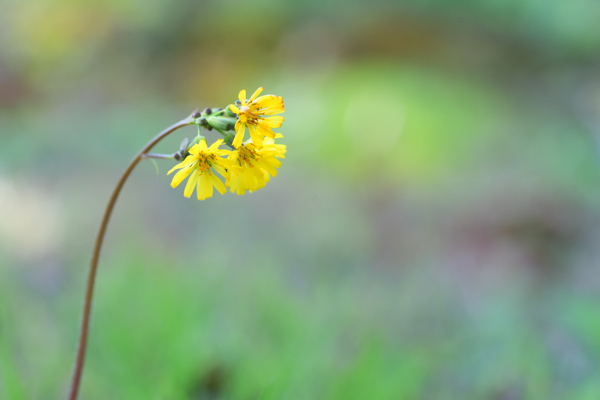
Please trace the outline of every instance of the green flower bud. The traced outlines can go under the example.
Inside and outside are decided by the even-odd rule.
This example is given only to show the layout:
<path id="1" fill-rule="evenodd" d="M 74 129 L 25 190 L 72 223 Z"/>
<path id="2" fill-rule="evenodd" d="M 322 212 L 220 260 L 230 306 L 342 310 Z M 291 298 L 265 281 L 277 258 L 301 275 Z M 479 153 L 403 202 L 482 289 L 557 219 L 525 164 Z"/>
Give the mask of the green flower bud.
<path id="1" fill-rule="evenodd" d="M 208 116 L 207 119 L 208 125 L 218 130 L 225 131 L 232 130 L 235 126 L 236 119 L 228 117 L 220 116 Z"/>
<path id="2" fill-rule="evenodd" d="M 224 143 L 229 146 L 231 147 L 234 139 L 235 137 L 235 132 L 229 132 L 224 135 Z"/>
<path id="3" fill-rule="evenodd" d="M 206 141 L 206 139 L 204 136 L 200 135 L 198 135 L 195 139 L 188 144 L 187 149 L 188 151 L 192 147 L 197 144 L 202 140 Z"/>

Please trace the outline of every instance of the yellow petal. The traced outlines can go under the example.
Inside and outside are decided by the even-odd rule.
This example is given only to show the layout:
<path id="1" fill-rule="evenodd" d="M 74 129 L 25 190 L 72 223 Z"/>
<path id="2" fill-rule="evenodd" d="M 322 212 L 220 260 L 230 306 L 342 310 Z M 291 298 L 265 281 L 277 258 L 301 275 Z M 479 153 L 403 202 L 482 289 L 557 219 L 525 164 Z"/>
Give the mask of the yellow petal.
<path id="1" fill-rule="evenodd" d="M 181 170 L 175 174 L 171 183 L 171 186 L 174 188 L 178 186 L 193 170 L 194 172 L 194 168 L 187 168 Z"/>
<path id="2" fill-rule="evenodd" d="M 204 183 L 202 178 L 199 175 L 197 185 L 197 196 L 198 200 L 203 200 L 206 198 L 205 193 Z"/>
<path id="3" fill-rule="evenodd" d="M 226 169 L 221 166 L 217 164 L 213 164 L 212 167 L 213 169 L 225 178 L 229 177 L 228 176 L 228 173 Z"/>
<path id="4" fill-rule="evenodd" d="M 262 148 L 263 135 L 262 135 L 258 132 L 257 131 L 255 127 L 251 125 L 248 126 L 249 129 L 253 144 L 258 148 Z"/>
<path id="5" fill-rule="evenodd" d="M 217 150 L 220 145 L 222 144 L 223 140 L 224 139 L 219 139 L 213 143 L 210 147 L 209 149 L 212 151 L 213 151 Z"/>
<path id="6" fill-rule="evenodd" d="M 167 174 L 168 175 L 172 172 L 177 169 L 184 168 L 188 167 L 192 165 L 196 159 L 197 158 L 191 155 L 188 155 L 183 161 L 172 168 Z"/>
<path id="7" fill-rule="evenodd" d="M 246 100 L 246 90 L 241 90 L 238 97 L 243 106 L 244 105 Z"/>
<path id="8" fill-rule="evenodd" d="M 232 144 L 234 148 L 239 148 L 242 143 L 244 137 L 245 131 L 245 124 L 241 123 L 240 124 L 238 120 L 238 124 L 236 124 L 236 135 L 234 139 Z"/>
<path id="9" fill-rule="evenodd" d="M 205 194 L 206 198 L 208 198 L 212 197 L 213 193 L 213 184 L 210 173 L 206 172 L 206 173 L 202 174 L 202 178 L 204 185 Z"/>
<path id="10" fill-rule="evenodd" d="M 195 144 L 189 149 L 189 153 L 193 155 L 198 156 L 201 150 L 201 146 L 199 144 Z"/>
<path id="11" fill-rule="evenodd" d="M 190 198 L 193 192 L 195 187 L 198 180 L 198 175 L 199 175 L 197 171 L 194 171 L 196 172 L 192 174 L 188 180 L 188 181 L 184 190 L 184 196 L 188 198 Z"/>
<path id="12" fill-rule="evenodd" d="M 254 104 L 261 109 L 260 113 L 264 115 L 270 115 L 277 114 L 285 112 L 284 105 L 282 98 L 277 96 L 271 95 L 265 95 L 267 96 L 262 96 L 256 99 L 253 104 Z"/>
<path id="13" fill-rule="evenodd" d="M 249 102 L 251 102 L 262 92 L 264 88 L 263 87 L 259 87 L 253 94 L 249 100 Z"/>
<path id="14" fill-rule="evenodd" d="M 284 121 L 284 117 L 280 116 L 271 116 L 273 117 L 264 118 L 261 122 L 261 124 L 265 125 L 271 128 L 277 128 L 281 126 Z"/>
<path id="15" fill-rule="evenodd" d="M 239 184 L 235 187 L 235 191 L 237 195 L 243 195 L 245 194 L 245 190 L 243 188 L 241 184 Z"/>
<path id="16" fill-rule="evenodd" d="M 285 111 L 283 108 L 283 106 L 279 107 L 271 107 L 260 110 L 259 113 L 263 115 L 271 115 L 284 113 Z"/>
<path id="17" fill-rule="evenodd" d="M 258 104 L 259 106 L 263 108 L 278 107 L 283 107 L 283 101 L 282 97 L 273 95 L 266 95 L 258 97 L 254 103 Z"/>
<path id="18" fill-rule="evenodd" d="M 214 185 L 217 190 L 222 195 L 226 192 L 226 188 L 222 181 L 217 177 L 213 173 L 212 177 L 212 181 Z"/>
<path id="19" fill-rule="evenodd" d="M 258 131 L 260 135 L 266 136 L 270 138 L 274 138 L 275 137 L 275 133 L 268 127 L 261 125 L 258 126 Z"/>
<path id="20" fill-rule="evenodd" d="M 229 107 L 231 111 L 237 114 L 241 113 L 240 112 L 239 108 L 233 104 L 230 104 Z"/>
<path id="21" fill-rule="evenodd" d="M 278 171 L 276 170 L 274 166 L 269 163 L 268 163 L 263 160 L 262 160 L 256 165 L 260 166 L 260 168 L 266 171 L 272 176 L 276 176 Z"/>
<path id="22" fill-rule="evenodd" d="M 167 175 L 168 175 L 173 172 L 173 171 L 184 167 L 184 163 L 182 162 L 176 165 L 170 170 L 168 171 Z"/>

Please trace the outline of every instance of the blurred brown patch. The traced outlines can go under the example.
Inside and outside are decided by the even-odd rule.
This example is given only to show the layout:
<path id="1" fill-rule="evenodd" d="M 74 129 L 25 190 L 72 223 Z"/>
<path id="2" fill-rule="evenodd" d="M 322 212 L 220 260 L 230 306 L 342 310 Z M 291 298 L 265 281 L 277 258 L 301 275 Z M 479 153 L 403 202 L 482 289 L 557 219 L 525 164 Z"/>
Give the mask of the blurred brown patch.
<path id="1" fill-rule="evenodd" d="M 229 375 L 225 367 L 220 364 L 214 364 L 207 369 L 201 372 L 194 381 L 190 390 L 190 399 L 197 400 L 215 400 L 224 398 L 224 390 L 226 387 L 229 379 Z"/>

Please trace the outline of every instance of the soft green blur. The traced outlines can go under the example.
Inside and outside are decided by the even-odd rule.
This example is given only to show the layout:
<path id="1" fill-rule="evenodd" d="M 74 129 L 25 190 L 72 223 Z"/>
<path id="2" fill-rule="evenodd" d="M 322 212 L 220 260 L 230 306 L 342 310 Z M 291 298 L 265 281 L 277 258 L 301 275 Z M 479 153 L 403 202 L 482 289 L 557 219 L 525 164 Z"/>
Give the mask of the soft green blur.
<path id="1" fill-rule="evenodd" d="M 159 160 L 159 176 L 151 162 L 142 162 L 125 186 L 112 219 L 101 258 L 81 400 L 192 399 L 380 400 L 403 399 L 599 399 L 600 387 L 600 2 L 593 0 L 546 1 L 524 0 L 332 1 L 271 1 L 3 0 L 0 6 L 0 399 L 65 399 L 75 354 L 87 269 L 97 228 L 112 187 L 132 157 L 155 134 L 201 107 L 223 107 L 236 100 L 240 88 L 251 92 L 259 86 L 284 98 L 287 118 L 280 131 L 289 150 L 278 175 L 265 188 L 246 196 L 220 195 L 202 202 L 183 197 L 183 187 L 172 189 L 166 173 L 175 163 Z M 155 149 L 167 153 L 175 152 L 183 138 L 197 135 L 194 126 L 175 132 Z"/>

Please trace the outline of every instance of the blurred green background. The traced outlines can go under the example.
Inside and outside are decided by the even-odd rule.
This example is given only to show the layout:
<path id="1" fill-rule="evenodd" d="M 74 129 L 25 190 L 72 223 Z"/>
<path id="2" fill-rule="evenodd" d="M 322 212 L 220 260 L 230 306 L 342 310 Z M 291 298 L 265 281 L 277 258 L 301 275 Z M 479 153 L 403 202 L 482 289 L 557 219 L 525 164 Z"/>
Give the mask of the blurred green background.
<path id="1" fill-rule="evenodd" d="M 278 175 L 262 190 L 245 196 L 225 195 L 198 202 L 169 187 L 171 162 L 161 161 L 159 178 L 151 162 L 140 163 L 119 199 L 102 252 L 81 399 L 307 399 L 380 400 L 395 399 L 600 399 L 600 2 L 593 0 L 548 1 L 528 0 L 296 1 L 279 2 L 95 0 L 1 0 L 0 19 L 0 399 L 65 399 L 75 354 L 85 279 L 96 230 L 111 189 L 134 154 L 160 130 L 187 116 L 195 107 L 223 107 L 237 98 L 238 90 L 259 88 L 284 97 L 287 118 L 280 131 L 289 150 Z M 155 150 L 170 153 L 196 132 L 192 127 L 177 131 Z"/>

